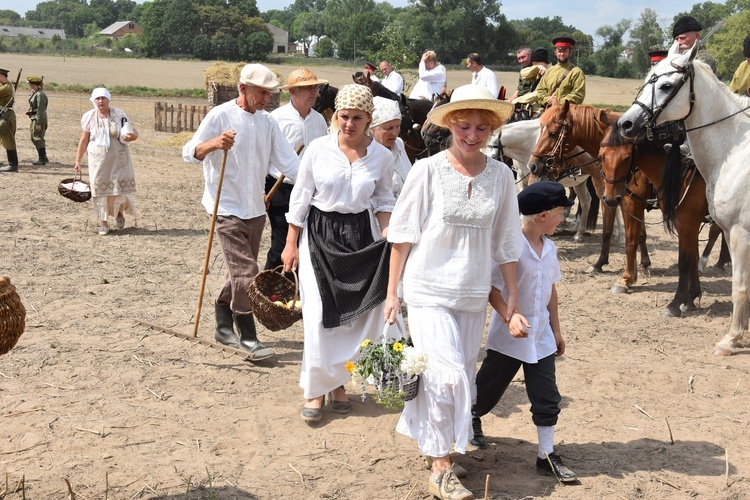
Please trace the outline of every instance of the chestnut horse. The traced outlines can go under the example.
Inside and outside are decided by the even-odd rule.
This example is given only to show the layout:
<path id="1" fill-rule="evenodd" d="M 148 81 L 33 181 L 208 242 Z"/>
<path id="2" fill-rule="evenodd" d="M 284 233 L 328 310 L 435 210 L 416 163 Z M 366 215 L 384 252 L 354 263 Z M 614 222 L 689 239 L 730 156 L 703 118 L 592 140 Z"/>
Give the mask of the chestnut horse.
<path id="1" fill-rule="evenodd" d="M 674 168 L 664 167 L 668 159 L 672 165 L 681 163 L 679 148 L 674 148 L 671 154 L 667 155 L 663 148 L 664 143 L 678 143 L 679 139 L 672 133 L 665 133 L 662 142 L 655 141 L 651 144 L 640 144 L 638 148 L 632 143 L 623 147 L 629 148 L 632 156 L 610 154 L 606 149 L 603 161 L 620 162 L 617 169 L 634 169 L 636 164 L 659 191 L 659 203 L 668 230 L 678 232 L 678 285 L 676 294 L 661 315 L 679 317 L 683 310 L 696 310 L 695 299 L 701 295 L 698 265 L 699 260 L 698 239 L 700 229 L 708 214 L 704 180 L 695 169 Z M 546 110 L 542 118 L 542 131 L 533 155 L 537 159 L 531 170 L 542 171 L 559 158 L 564 159 L 574 145 L 581 146 L 592 155 L 600 154 L 600 147 L 607 133 L 607 147 L 622 146 L 610 129 L 620 115 L 610 111 L 583 105 L 570 105 L 566 104 Z M 682 185 L 678 195 L 666 196 L 670 192 L 675 192 L 671 187 L 662 190 L 665 181 L 661 176 L 676 170 L 682 174 L 677 181 Z M 615 205 L 625 198 L 604 198 L 608 205 Z M 612 183 L 621 177 L 609 173 L 604 176 Z M 602 167 L 604 172 L 615 172 L 615 167 L 608 165 Z M 633 223 L 634 217 L 625 217 L 626 221 Z M 630 256 L 627 261 L 633 262 L 634 257 Z M 543 165 L 538 159 L 544 159 Z M 630 233 L 626 230 L 626 239 Z"/>

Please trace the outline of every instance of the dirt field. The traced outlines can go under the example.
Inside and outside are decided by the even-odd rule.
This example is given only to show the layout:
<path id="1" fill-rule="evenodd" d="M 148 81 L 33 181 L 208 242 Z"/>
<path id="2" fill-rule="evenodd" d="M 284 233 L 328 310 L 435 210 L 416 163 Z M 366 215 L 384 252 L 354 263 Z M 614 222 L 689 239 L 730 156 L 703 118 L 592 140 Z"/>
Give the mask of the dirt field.
<path id="1" fill-rule="evenodd" d="M 89 85 L 146 86 L 160 88 L 204 88 L 204 70 L 211 63 L 196 61 L 176 61 L 82 58 L 35 56 L 12 54 L 2 54 L 2 66 L 11 70 L 12 76 L 22 67 L 24 75 L 44 75 L 47 82 Z M 635 91 L 643 82 L 636 80 L 622 80 L 592 76 L 587 78 L 587 91 L 586 104 L 628 105 L 632 103 Z M 362 68 L 326 67 L 314 68 L 318 77 L 329 80 L 332 85 L 338 87 L 352 82 L 351 75 Z M 470 83 L 470 72 L 466 70 L 448 70 L 449 89 Z M 507 87 L 509 96 L 515 90 L 518 80 L 518 72 L 496 72 L 499 85 Z M 268 65 L 276 69 L 286 78 L 295 67 Z M 304 59 L 300 59 L 300 65 L 308 64 Z M 407 79 L 407 84 L 414 83 Z"/>
<path id="2" fill-rule="evenodd" d="M 259 336 L 280 353 L 274 362 L 254 364 L 137 325 L 138 319 L 190 334 L 192 330 L 209 219 L 199 202 L 203 185 L 201 168 L 181 162 L 179 138 L 153 131 L 153 100 L 113 96 L 112 104 L 125 109 L 142 133 L 131 149 L 136 167 L 138 222 L 102 238 L 96 234 L 90 203 L 76 204 L 56 194 L 57 182 L 72 174 L 81 113 L 90 107 L 85 95 L 50 94 L 49 166 L 32 167 L 33 149 L 26 136 L 27 118 L 20 112 L 18 138 L 21 167 L 18 174 L 0 174 L 0 275 L 11 277 L 27 309 L 27 327 L 17 346 L 0 360 L 0 498 L 24 499 L 20 481 L 25 478 L 25 499 L 70 499 L 66 478 L 78 499 L 190 498 L 247 499 L 427 499 L 427 470 L 414 443 L 393 431 L 399 414 L 379 408 L 370 397 L 362 404 L 354 388 L 348 387 L 354 410 L 345 418 L 326 411 L 320 425 L 306 425 L 298 415 L 303 401 L 298 383 L 302 346 L 301 325 L 274 334 L 260 327 Z M 731 313 L 729 276 L 711 270 L 702 277 L 704 294 L 698 310 L 678 319 L 658 316 L 676 289 L 676 239 L 663 232 L 658 211 L 648 213 L 649 248 L 654 263 L 650 276 L 641 276 L 634 293 L 619 297 L 608 293 L 622 269 L 623 247 L 616 244 L 605 274 L 590 276 L 584 272 L 597 257 L 600 232 L 578 244 L 566 236 L 556 237 L 564 278 L 558 289 L 567 353 L 558 363 L 558 379 L 564 405 L 557 431 L 557 449 L 580 478 L 580 484 L 564 487 L 535 472 L 536 439 L 520 374 L 484 425 L 490 446 L 454 458 L 470 472 L 464 483 L 481 499 L 490 474 L 489 498 L 622 499 L 653 498 L 748 498 L 750 494 L 750 408 L 750 348 L 730 358 L 711 357 L 711 347 L 727 331 Z M 157 78 L 199 86 L 201 64 L 159 64 L 147 74 L 129 60 L 124 71 L 161 86 Z M 222 281 L 223 263 L 214 245 L 199 337 L 212 338 L 213 299 Z M 57 69 L 25 59 L 23 73 L 44 72 L 53 81 L 82 81 L 94 72 L 92 66 Z M 95 82 L 126 84 L 99 70 Z M 611 92 L 615 81 L 598 88 L 592 80 L 589 92 Z M 632 82 L 618 82 L 623 93 Z M 68 58 L 64 65 L 84 64 Z M 105 61 L 89 60 L 101 69 Z"/>

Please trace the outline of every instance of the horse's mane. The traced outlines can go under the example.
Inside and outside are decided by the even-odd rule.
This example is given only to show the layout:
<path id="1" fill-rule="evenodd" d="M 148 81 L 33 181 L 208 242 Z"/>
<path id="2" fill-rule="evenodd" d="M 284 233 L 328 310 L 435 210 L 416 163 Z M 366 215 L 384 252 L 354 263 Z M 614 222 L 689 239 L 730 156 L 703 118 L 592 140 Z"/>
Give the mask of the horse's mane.
<path id="1" fill-rule="evenodd" d="M 597 108 L 589 105 L 570 105 L 569 110 L 572 121 L 575 125 L 573 134 L 578 137 L 593 138 L 603 138 L 604 134 L 600 124 L 605 124 L 607 121 L 605 116 L 612 111 L 608 109 Z"/>

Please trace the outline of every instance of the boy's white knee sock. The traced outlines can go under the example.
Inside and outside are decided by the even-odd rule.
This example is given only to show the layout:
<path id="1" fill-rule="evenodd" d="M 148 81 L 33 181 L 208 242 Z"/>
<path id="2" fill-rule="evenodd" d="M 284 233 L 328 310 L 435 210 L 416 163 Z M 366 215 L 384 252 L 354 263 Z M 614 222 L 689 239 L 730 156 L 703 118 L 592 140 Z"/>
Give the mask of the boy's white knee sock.
<path id="1" fill-rule="evenodd" d="M 546 458 L 546 455 L 554 452 L 554 434 L 555 426 L 537 426 L 538 442 L 539 447 L 538 450 L 538 456 L 541 458 Z"/>

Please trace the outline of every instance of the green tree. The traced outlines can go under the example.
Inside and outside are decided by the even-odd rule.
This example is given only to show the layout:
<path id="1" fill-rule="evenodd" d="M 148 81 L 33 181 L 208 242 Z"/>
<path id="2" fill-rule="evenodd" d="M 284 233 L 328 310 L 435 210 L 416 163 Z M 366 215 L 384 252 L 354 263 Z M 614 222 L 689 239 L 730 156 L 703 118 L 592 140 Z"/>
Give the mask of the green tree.
<path id="1" fill-rule="evenodd" d="M 334 56 L 335 47 L 333 41 L 328 37 L 322 37 L 315 46 L 315 56 L 323 58 L 330 58 Z"/>
<path id="2" fill-rule="evenodd" d="M 701 25 L 705 33 L 715 26 L 718 22 L 729 17 L 733 10 L 733 6 L 729 3 L 725 4 L 720 4 L 708 1 L 694 4 L 689 12 L 681 12 L 675 16 L 669 31 L 671 35 L 671 28 L 676 21 L 682 16 L 689 15 L 695 18 Z"/>
<path id="3" fill-rule="evenodd" d="M 624 47 L 623 42 L 624 36 L 630 28 L 631 20 L 627 19 L 623 19 L 615 25 L 603 25 L 597 29 L 596 35 L 604 40 L 602 47 L 593 54 L 597 64 L 597 69 L 596 74 L 601 76 L 614 77 L 618 74 L 619 59 Z"/>
<path id="4" fill-rule="evenodd" d="M 636 22 L 630 33 L 630 40 L 633 50 L 632 60 L 634 71 L 638 74 L 646 74 L 650 68 L 650 61 L 648 55 L 648 51 L 655 50 L 664 49 L 668 47 L 668 38 L 659 23 L 657 13 L 653 8 L 645 8 Z"/>
<path id="5" fill-rule="evenodd" d="M 316 39 L 321 37 L 325 32 L 325 26 L 323 14 L 317 11 L 301 12 L 295 19 L 291 33 L 290 33 L 295 41 L 302 42 L 304 49 L 304 56 L 308 55 L 310 44 Z"/>
<path id="6" fill-rule="evenodd" d="M 717 64 L 717 73 L 722 80 L 729 81 L 737 67 L 744 59 L 742 42 L 748 33 L 750 22 L 750 10 L 746 9 L 729 17 L 727 21 L 707 42 L 707 48 L 715 56 Z"/>
<path id="7" fill-rule="evenodd" d="M 384 20 L 375 12 L 375 4 L 373 0 L 329 0 L 323 13 L 325 33 L 335 41 L 339 51 L 339 57 L 347 59 L 353 59 L 357 53 L 363 53 L 371 47 L 374 35 L 383 28 Z"/>
<path id="8" fill-rule="evenodd" d="M 273 38 L 266 32 L 259 31 L 249 34 L 246 38 L 245 60 L 250 61 L 264 61 L 273 48 Z"/>
<path id="9" fill-rule="evenodd" d="M 2 9 L 0 12 L 0 24 L 10 25 L 14 26 L 22 20 L 20 14 L 12 10 L 6 9 Z"/>

